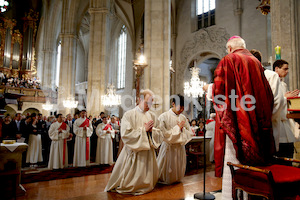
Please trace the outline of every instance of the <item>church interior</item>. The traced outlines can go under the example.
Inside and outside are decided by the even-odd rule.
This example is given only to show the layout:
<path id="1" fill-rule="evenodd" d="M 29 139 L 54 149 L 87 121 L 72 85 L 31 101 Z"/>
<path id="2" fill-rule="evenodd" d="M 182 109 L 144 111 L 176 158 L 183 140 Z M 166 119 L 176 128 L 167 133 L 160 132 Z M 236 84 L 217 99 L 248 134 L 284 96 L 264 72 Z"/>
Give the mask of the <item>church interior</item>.
<path id="1" fill-rule="evenodd" d="M 13 120 L 18 114 L 24 119 L 34 113 L 41 117 L 47 127 L 58 113 L 62 114 L 63 120 L 68 120 L 68 115 L 76 119 L 82 110 L 86 110 L 86 115 L 93 123 L 102 118 L 101 111 L 109 119 L 120 123 L 125 111 L 135 108 L 140 89 L 149 89 L 155 93 L 151 110 L 158 116 L 171 108 L 170 100 L 174 94 L 188 95 L 192 99 L 187 109 L 182 112 L 189 121 L 197 119 L 197 126 L 204 125 L 213 111 L 212 104 L 205 99 L 204 93 L 193 95 L 195 88 L 189 85 L 194 76 L 198 78 L 202 87 L 214 81 L 214 72 L 222 58 L 226 55 L 226 43 L 231 36 L 237 35 L 245 39 L 247 50 L 256 49 L 262 53 L 261 65 L 271 70 L 279 50 L 280 58 L 289 62 L 289 73 L 284 79 L 290 91 L 300 88 L 300 5 L 299 0 L 80 0 L 0 0 L 0 111 L 3 122 L 8 115 Z M 22 170 L 16 175 L 19 184 L 16 189 L 9 187 L 7 198 L 26 199 L 181 199 L 189 200 L 194 198 L 194 194 L 206 190 L 221 200 L 222 178 L 214 177 L 214 161 L 195 154 L 193 145 L 187 146 L 187 166 L 185 176 L 180 183 L 165 185 L 158 184 L 152 192 L 139 196 L 125 195 L 112 192 L 103 192 L 111 174 L 112 167 L 108 165 L 101 166 L 101 172 L 97 173 L 44 181 L 41 177 L 35 183 L 29 174 L 38 176 L 47 171 L 51 141 L 42 137 L 41 141 L 48 141 L 49 148 L 42 146 L 43 162 L 38 161 L 38 165 L 24 165 L 21 154 L 26 157 L 26 150 L 19 151 L 17 158 L 23 164 L 16 167 Z M 97 136 L 95 132 L 91 137 L 91 166 L 95 167 Z M 118 158 L 121 143 L 118 139 L 113 139 L 114 161 Z M 295 151 L 294 158 L 300 159 L 300 142 L 295 142 Z M 209 143 L 197 141 L 203 150 L 210 152 Z M 0 177 L 5 166 L 3 159 L 0 165 Z M 80 167 L 79 173 L 83 173 L 85 168 Z M 27 182 L 21 182 L 27 175 Z M 10 179 L 7 183 L 15 185 Z"/>

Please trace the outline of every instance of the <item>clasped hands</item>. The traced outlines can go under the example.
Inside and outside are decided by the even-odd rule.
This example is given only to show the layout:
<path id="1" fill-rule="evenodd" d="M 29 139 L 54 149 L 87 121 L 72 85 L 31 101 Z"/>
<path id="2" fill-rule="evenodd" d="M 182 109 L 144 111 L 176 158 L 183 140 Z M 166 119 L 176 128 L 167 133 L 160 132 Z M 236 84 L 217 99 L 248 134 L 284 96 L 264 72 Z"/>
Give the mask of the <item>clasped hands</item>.
<path id="1" fill-rule="evenodd" d="M 182 132 L 182 130 L 185 124 L 185 120 L 181 120 L 183 121 L 177 123 L 177 124 L 179 127 Z"/>
<path id="2" fill-rule="evenodd" d="M 144 125 L 146 132 L 152 132 L 152 129 L 154 125 L 154 121 L 152 120 L 148 121 L 150 122 L 144 124 Z"/>

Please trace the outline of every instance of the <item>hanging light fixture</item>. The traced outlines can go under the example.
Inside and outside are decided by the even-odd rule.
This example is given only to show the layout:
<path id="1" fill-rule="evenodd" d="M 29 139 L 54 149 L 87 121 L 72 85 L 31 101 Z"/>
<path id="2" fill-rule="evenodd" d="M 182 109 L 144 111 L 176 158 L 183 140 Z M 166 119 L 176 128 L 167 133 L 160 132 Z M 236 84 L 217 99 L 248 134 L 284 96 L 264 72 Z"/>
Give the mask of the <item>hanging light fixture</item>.
<path id="1" fill-rule="evenodd" d="M 117 106 L 121 104 L 121 96 L 116 94 L 115 92 L 115 88 L 113 84 L 109 84 L 111 85 L 108 85 L 107 89 L 107 93 L 106 94 L 101 96 L 101 100 L 103 105 L 108 107 Z"/>
<path id="2" fill-rule="evenodd" d="M 0 0 L 0 10 L 2 13 L 6 11 L 8 9 L 9 3 L 8 1 L 4 0 Z"/>
<path id="3" fill-rule="evenodd" d="M 199 75 L 200 71 L 201 70 L 197 67 L 196 66 L 196 62 L 194 62 L 194 67 L 192 67 L 190 71 L 191 71 L 192 76 L 190 82 L 185 82 L 184 85 L 184 94 L 189 97 L 197 98 L 198 96 L 201 97 L 204 93 L 203 87 L 206 83 L 204 81 L 200 81 Z"/>
<path id="4" fill-rule="evenodd" d="M 255 8 L 258 10 L 260 9 L 260 10 L 263 15 L 268 15 L 268 14 L 270 11 L 270 0 L 260 0 L 261 2 L 259 6 Z"/>
<path id="5" fill-rule="evenodd" d="M 77 107 L 78 103 L 78 101 L 75 101 L 74 97 L 70 97 L 65 100 L 63 100 L 63 106 L 70 109 L 75 108 Z"/>
<path id="6" fill-rule="evenodd" d="M 53 109 L 53 103 L 52 105 L 48 99 L 46 102 L 46 104 L 42 104 L 42 108 L 45 110 L 49 111 Z"/>

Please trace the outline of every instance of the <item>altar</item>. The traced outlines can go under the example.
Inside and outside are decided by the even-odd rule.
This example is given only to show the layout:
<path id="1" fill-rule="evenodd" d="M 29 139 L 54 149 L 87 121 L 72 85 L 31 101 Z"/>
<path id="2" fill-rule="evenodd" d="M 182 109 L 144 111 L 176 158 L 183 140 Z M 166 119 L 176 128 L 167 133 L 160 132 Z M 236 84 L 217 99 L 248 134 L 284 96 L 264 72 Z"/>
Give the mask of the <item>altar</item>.
<path id="1" fill-rule="evenodd" d="M 1 143 L 0 146 L 0 191 L 2 195 L 6 196 L 10 196 L 12 195 L 8 193 L 13 193 L 13 195 L 17 196 L 21 196 L 25 194 L 25 189 L 20 185 L 21 179 L 22 154 L 26 150 L 28 146 L 26 143 L 22 143 L 6 144 Z"/>

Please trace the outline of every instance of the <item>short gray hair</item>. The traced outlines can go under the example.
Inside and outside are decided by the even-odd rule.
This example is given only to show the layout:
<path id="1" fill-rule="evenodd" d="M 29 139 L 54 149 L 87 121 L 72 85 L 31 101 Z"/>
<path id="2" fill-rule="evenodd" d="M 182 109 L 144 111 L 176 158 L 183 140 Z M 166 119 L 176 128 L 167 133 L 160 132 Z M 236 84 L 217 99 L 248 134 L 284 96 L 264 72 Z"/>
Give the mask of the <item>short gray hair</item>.
<path id="1" fill-rule="evenodd" d="M 246 49 L 246 44 L 244 40 L 245 39 L 239 38 L 235 38 L 230 40 L 229 40 L 226 45 L 226 47 L 227 49 L 229 45 L 230 46 L 233 48 L 241 47 L 245 49 Z"/>

